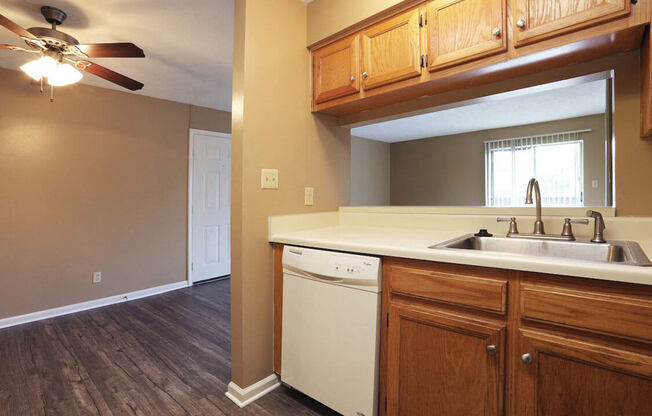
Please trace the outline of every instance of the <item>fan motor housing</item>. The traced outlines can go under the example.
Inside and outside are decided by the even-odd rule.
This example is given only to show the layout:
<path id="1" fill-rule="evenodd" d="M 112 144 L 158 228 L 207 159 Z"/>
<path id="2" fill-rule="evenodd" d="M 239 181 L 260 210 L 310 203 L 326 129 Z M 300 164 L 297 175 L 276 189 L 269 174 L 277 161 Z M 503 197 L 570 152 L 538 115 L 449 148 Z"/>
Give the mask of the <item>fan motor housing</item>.
<path id="1" fill-rule="evenodd" d="M 50 47 L 60 48 L 64 48 L 68 45 L 78 45 L 79 43 L 75 38 L 63 32 L 57 30 L 46 28 L 37 27 L 33 27 L 26 30 L 43 41 Z"/>

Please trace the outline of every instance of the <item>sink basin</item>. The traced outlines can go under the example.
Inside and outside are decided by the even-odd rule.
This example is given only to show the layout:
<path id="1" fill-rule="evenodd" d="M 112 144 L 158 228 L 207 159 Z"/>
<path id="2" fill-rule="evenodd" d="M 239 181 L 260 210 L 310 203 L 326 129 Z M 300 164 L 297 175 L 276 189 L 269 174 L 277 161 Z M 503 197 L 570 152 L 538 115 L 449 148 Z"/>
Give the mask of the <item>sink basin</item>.
<path id="1" fill-rule="evenodd" d="M 571 259 L 585 261 L 641 266 L 652 266 L 652 264 L 638 244 L 632 241 L 610 241 L 606 243 L 592 243 L 588 241 L 565 241 L 509 238 L 501 237 L 478 237 L 471 235 L 466 236 L 428 247 L 434 249 L 446 249 L 469 250 L 557 258 Z"/>

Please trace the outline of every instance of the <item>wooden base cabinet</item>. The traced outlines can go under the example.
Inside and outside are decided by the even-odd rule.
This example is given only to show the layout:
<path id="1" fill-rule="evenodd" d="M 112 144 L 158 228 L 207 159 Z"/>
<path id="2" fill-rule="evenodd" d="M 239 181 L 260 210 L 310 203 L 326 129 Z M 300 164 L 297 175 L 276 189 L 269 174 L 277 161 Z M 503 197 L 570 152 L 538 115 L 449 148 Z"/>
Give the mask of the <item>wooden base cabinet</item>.
<path id="1" fill-rule="evenodd" d="M 381 331 L 381 415 L 394 416 L 470 416 L 474 415 L 547 416 L 633 416 L 652 415 L 652 286 L 594 280 L 488 268 L 392 258 L 385 258 L 383 273 L 383 323 Z"/>
<path id="2" fill-rule="evenodd" d="M 461 315 L 455 315 L 431 309 L 422 309 L 391 305 L 389 309 L 387 354 L 387 415 L 400 415 L 497 416 L 503 414 L 504 363 L 505 349 L 505 326 L 486 321 L 480 321 Z"/>
<path id="3" fill-rule="evenodd" d="M 516 397 L 518 401 L 518 415 L 557 416 L 561 415 L 586 416 L 604 415 L 637 416 L 652 414 L 652 356 L 635 353 L 594 343 L 528 330 L 519 330 L 519 358 L 515 367 L 518 375 L 516 385 Z"/>

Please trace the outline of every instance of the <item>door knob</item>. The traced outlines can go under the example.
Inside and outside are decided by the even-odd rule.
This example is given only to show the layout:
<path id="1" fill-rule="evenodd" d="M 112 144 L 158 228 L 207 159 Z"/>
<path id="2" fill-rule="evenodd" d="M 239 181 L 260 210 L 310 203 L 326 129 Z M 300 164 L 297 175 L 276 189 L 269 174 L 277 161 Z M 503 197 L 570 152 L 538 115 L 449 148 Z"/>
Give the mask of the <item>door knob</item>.
<path id="1" fill-rule="evenodd" d="M 487 353 L 491 356 L 495 356 L 497 353 L 497 347 L 494 345 L 488 345 L 486 348 Z"/>
<path id="2" fill-rule="evenodd" d="M 525 21 L 522 19 L 518 19 L 516 23 L 517 27 L 521 28 L 525 28 Z"/>
<path id="3" fill-rule="evenodd" d="M 493 36 L 497 37 L 501 35 L 501 31 L 500 28 L 494 28 L 492 32 Z"/>
<path id="4" fill-rule="evenodd" d="M 521 358 L 523 362 L 524 363 L 529 365 L 530 364 L 533 362 L 533 358 L 530 353 L 525 353 L 527 354 L 523 354 Z"/>

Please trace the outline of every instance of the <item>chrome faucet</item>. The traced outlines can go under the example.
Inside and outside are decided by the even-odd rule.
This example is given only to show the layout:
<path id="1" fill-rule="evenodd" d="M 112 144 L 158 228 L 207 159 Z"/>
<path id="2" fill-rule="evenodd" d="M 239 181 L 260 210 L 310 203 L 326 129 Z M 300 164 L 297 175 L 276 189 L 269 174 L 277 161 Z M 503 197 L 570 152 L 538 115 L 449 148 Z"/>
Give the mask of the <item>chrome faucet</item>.
<path id="1" fill-rule="evenodd" d="M 536 178 L 531 178 L 528 183 L 525 204 L 533 204 L 532 193 L 534 189 L 536 204 L 536 220 L 534 224 L 534 228 L 533 235 L 545 235 L 543 220 L 542 222 L 541 200 L 541 196 L 539 184 Z"/>

